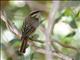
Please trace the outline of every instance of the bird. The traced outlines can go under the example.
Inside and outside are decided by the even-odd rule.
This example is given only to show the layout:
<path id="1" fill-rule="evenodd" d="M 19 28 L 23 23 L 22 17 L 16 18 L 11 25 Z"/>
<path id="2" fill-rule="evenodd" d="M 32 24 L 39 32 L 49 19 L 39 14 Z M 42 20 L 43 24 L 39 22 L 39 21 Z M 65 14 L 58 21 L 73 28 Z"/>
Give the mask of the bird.
<path id="1" fill-rule="evenodd" d="M 40 12 L 42 11 L 37 10 L 39 11 L 34 11 L 29 14 L 25 19 L 22 26 L 22 34 L 21 39 L 22 43 L 20 49 L 20 53 L 25 53 L 26 47 L 28 46 L 28 42 L 27 44 L 29 38 L 35 31 L 40 24 L 41 23 L 39 17 L 40 19 Z"/>

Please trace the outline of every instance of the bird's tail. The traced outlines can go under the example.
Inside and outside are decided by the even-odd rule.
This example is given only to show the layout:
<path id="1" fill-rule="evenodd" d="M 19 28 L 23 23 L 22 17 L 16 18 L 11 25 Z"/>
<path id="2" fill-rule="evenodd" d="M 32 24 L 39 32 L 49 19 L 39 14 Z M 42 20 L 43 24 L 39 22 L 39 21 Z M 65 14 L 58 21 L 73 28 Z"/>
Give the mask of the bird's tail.
<path id="1" fill-rule="evenodd" d="M 28 46 L 27 41 L 26 39 L 22 38 L 21 41 L 22 39 L 22 44 L 20 49 L 20 53 L 25 53 L 26 47 Z"/>

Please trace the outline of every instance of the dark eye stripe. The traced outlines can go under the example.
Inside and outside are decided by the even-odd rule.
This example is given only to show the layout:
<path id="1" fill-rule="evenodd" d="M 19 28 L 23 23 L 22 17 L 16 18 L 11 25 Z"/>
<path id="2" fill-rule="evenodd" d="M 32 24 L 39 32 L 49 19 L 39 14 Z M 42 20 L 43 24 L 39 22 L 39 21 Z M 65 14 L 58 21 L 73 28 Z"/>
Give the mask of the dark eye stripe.
<path id="1" fill-rule="evenodd" d="M 31 15 L 28 16 L 31 16 L 37 13 L 42 12 L 40 11 L 35 11 L 29 14 Z"/>

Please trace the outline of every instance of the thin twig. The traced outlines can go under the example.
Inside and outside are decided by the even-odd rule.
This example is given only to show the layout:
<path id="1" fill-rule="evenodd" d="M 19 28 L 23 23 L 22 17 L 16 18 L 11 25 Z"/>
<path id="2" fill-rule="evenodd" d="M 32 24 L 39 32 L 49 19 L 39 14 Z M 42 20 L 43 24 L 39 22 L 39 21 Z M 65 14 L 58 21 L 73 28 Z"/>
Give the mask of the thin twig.
<path id="1" fill-rule="evenodd" d="M 79 50 L 79 49 L 73 46 L 67 45 L 55 40 L 53 40 L 55 41 L 51 40 L 51 44 L 57 43 L 58 44 L 65 48 L 67 48 L 75 50 L 77 53 Z M 40 40 L 35 40 L 31 38 L 29 39 L 32 41 L 39 42 L 40 43 L 44 43 L 44 41 Z"/>
<path id="2" fill-rule="evenodd" d="M 54 51 L 53 53 L 52 51 L 52 56 L 55 57 L 57 57 L 63 60 L 72 60 L 72 58 L 61 53 L 57 53 Z M 38 48 L 33 45 L 31 46 L 33 46 L 35 51 L 39 53 L 46 54 L 45 49 L 41 48 Z"/>
<path id="3" fill-rule="evenodd" d="M 79 50 L 79 49 L 73 46 L 67 45 L 60 42 L 56 40 L 54 40 L 54 42 L 59 44 L 60 45 L 65 48 L 69 48 L 75 50 L 77 53 Z"/>

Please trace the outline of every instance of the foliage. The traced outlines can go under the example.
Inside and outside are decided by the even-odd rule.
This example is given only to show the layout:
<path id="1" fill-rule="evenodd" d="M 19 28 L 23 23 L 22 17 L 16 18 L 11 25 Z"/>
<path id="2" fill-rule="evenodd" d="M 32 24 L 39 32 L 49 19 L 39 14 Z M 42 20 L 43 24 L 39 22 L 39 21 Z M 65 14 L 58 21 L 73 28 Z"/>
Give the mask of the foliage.
<path id="1" fill-rule="evenodd" d="M 80 37 L 79 34 L 80 36 L 80 9 L 76 11 L 77 8 L 67 7 L 69 8 L 65 8 L 60 11 L 56 13 L 56 17 L 53 31 L 52 38 L 54 40 L 53 38 L 56 38 L 54 39 L 66 45 L 70 45 L 76 47 L 80 49 L 80 44 L 79 46 L 80 39 L 79 41 Z M 0 31 L 1 35 L 0 50 L 1 51 L 6 52 L 3 54 L 7 55 L 7 53 L 8 55 L 8 51 L 6 51 L 7 47 L 6 49 L 6 45 L 8 45 L 13 48 L 14 48 L 14 50 L 15 53 L 19 59 L 20 60 L 24 60 L 22 59 L 27 60 L 31 59 L 34 60 L 45 60 L 45 55 L 36 51 L 37 50 L 33 49 L 34 48 L 30 46 L 29 48 L 28 46 L 26 53 L 22 55 L 21 56 L 18 52 L 20 48 L 21 43 L 20 39 L 19 39 L 15 36 L 9 40 L 7 39 L 10 38 L 8 34 L 6 37 L 4 33 L 6 30 L 10 30 L 8 29 L 7 29 L 5 24 L 0 18 L 0 26 L 2 30 Z M 7 15 L 7 17 L 10 21 L 14 23 L 14 24 L 19 30 L 20 31 L 21 31 L 22 25 L 23 22 L 25 18 L 31 11 L 32 10 L 30 6 L 25 2 L 24 1 L 24 6 L 20 6 L 18 5 L 13 1 L 11 2 L 9 2 L 7 6 L 4 8 L 6 9 L 4 9 Z M 46 28 L 47 24 L 48 21 L 46 21 L 48 20 L 43 18 L 47 18 L 47 17 L 49 13 L 50 12 L 45 12 L 47 11 L 43 12 L 45 16 L 42 15 L 41 19 L 45 20 L 43 22 L 37 29 L 34 33 L 31 38 L 34 39 L 32 40 L 29 40 L 35 43 L 35 46 L 36 44 L 38 48 L 40 48 L 44 49 L 44 43 L 45 39 L 44 34 L 45 36 L 44 32 L 43 32 L 40 30 L 42 25 L 44 27 Z M 75 56 L 75 60 L 79 60 L 80 58 L 80 53 L 75 52 L 74 54 L 74 51 L 71 49 L 69 49 L 65 47 L 58 46 L 59 44 L 55 47 L 59 49 L 60 49 L 61 52 L 72 57 Z M 56 24 L 60 23 L 58 22 L 65 23 L 65 27 L 63 28 L 58 29 L 60 30 L 55 29 L 56 25 Z M 51 4 L 50 0 L 49 2 L 47 1 L 42 2 L 41 0 L 41 2 L 37 1 L 37 3 L 42 4 L 45 6 L 49 4 L 49 7 Z M 71 29 L 67 28 L 69 32 L 70 33 L 66 33 L 67 31 L 65 30 L 66 24 L 68 24 L 70 28 Z M 13 56 L 7 56 L 7 60 L 12 60 L 13 58 Z M 60 31 L 63 31 L 64 29 L 65 34 L 62 34 L 64 33 Z M 37 7 L 38 6 L 34 6 L 33 8 Z M 47 8 L 49 10 L 51 9 L 49 8 L 51 7 Z M 12 51 L 9 52 L 9 53 L 12 52 L 14 51 Z M 55 48 L 54 45 L 53 48 Z M 36 41 L 32 41 L 34 40 L 35 40 Z M 34 8 L 33 10 L 35 10 Z M 13 34 L 12 32 L 11 34 Z M 54 59 L 56 60 L 56 58 Z M 56 32 L 58 33 L 55 33 Z"/>

